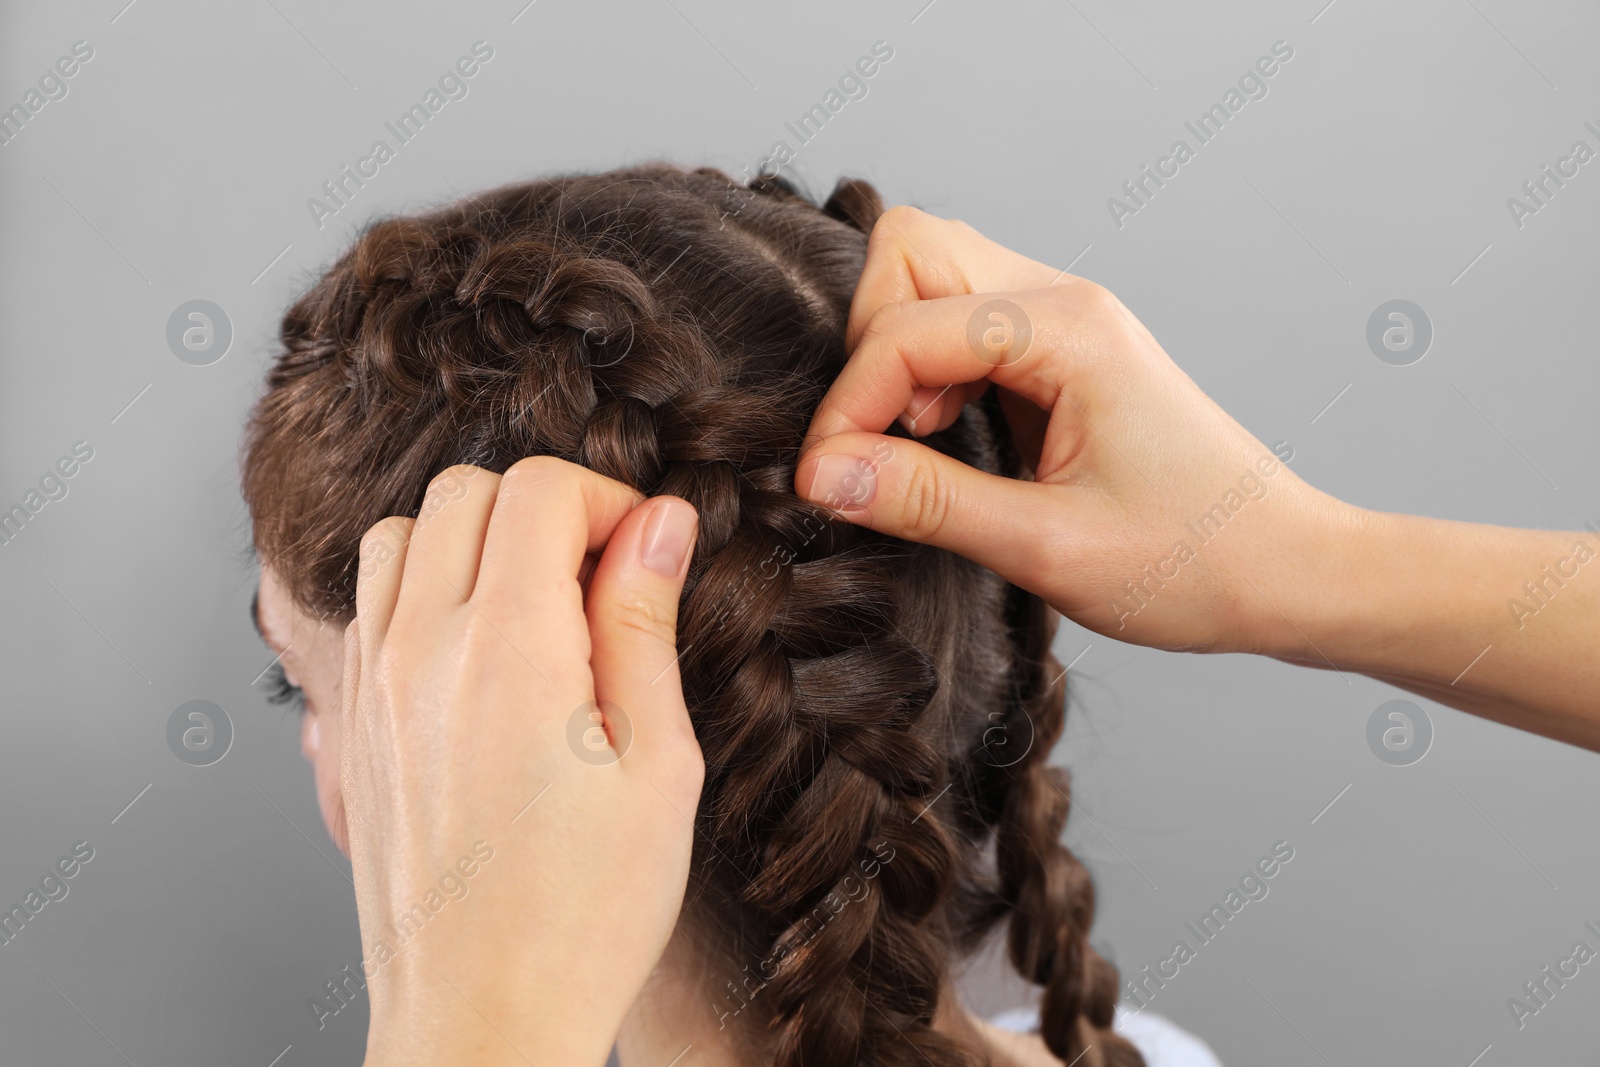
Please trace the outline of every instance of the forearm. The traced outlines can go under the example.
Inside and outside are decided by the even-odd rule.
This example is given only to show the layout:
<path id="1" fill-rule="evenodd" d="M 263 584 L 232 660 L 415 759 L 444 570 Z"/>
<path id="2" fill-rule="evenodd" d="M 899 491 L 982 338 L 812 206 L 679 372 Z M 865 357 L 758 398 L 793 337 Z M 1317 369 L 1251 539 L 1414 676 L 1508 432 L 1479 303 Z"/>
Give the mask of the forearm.
<path id="1" fill-rule="evenodd" d="M 1350 509 L 1341 527 L 1308 539 L 1305 580 L 1276 598 L 1289 605 L 1262 617 L 1263 647 L 1270 655 L 1293 662 L 1367 674 L 1460 709 L 1576 745 L 1600 751 L 1600 538 L 1592 534 L 1525 530 Z"/>

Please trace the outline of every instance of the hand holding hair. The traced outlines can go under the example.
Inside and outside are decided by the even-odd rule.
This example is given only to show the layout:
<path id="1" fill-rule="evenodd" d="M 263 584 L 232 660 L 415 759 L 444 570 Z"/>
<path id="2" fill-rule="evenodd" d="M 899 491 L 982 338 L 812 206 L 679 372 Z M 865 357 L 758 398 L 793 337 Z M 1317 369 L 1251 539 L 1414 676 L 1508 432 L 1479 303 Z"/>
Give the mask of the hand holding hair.
<path id="1" fill-rule="evenodd" d="M 356 620 L 346 629 L 342 780 L 371 1008 L 368 1067 L 408 1064 L 604 1064 L 618 1027 L 662 952 L 682 904 L 704 766 L 678 679 L 674 621 L 696 531 L 696 511 L 680 498 L 642 496 L 620 483 L 553 457 L 537 457 L 514 464 L 503 476 L 473 467 L 451 467 L 433 480 L 419 519 L 385 518 L 363 538 Z M 470 853 L 472 907 L 441 902 L 434 885 Z M 599 553 L 585 591 L 579 577 L 587 557 Z"/>
<path id="2" fill-rule="evenodd" d="M 1600 751 L 1600 567 L 1570 572 L 1595 557 L 1600 540 L 1588 534 L 1522 530 L 1369 511 L 1342 502 L 1309 486 L 1200 390 L 1120 301 L 1103 287 L 1009 251 L 963 224 L 898 206 L 886 212 L 871 233 L 867 262 L 851 307 L 847 341 L 852 356 L 815 415 L 795 480 L 797 492 L 859 525 L 959 552 L 1040 596 L 1080 625 L 1121 640 L 1172 650 L 1258 653 L 1305 665 L 1365 673 L 1451 706 Z M 882 433 L 896 422 L 917 438 L 945 428 L 992 386 L 1034 473 L 1031 482 L 981 472 L 914 440 Z M 1542 599 L 1534 620 L 1507 607 L 1553 566 L 1571 578 Z"/>

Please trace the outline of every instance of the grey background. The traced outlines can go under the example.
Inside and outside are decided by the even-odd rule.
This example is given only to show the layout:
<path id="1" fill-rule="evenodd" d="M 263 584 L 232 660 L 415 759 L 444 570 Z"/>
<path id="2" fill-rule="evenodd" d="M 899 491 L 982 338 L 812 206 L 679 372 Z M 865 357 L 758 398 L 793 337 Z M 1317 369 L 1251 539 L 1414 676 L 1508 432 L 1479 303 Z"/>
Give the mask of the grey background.
<path id="1" fill-rule="evenodd" d="M 267 705 L 253 681 L 269 660 L 245 619 L 254 577 L 235 473 L 237 440 L 283 308 L 375 213 L 417 208 L 513 178 L 656 158 L 750 169 L 877 39 L 895 56 L 785 171 L 820 193 L 843 173 L 1111 287 L 1211 395 L 1265 442 L 1289 441 L 1295 469 L 1315 485 L 1364 507 L 1569 530 L 1600 518 L 1593 415 L 1600 162 L 1591 163 L 1519 230 L 1505 202 L 1600 119 L 1596 5 L 1475 0 L 1001 5 L 954 0 L 764 6 L 684 0 L 320 4 L 304 0 L 98 0 L 0 10 L 0 105 L 10 106 L 78 39 L 96 55 L 0 154 L 0 504 L 9 507 L 80 438 L 96 456 L 0 555 L 0 902 L 11 905 L 79 839 L 96 857 L 0 956 L 0 1059 L 9 1064 L 347 1064 L 359 1062 L 366 1023 L 359 1006 L 317 1027 L 306 1001 L 360 951 L 348 870 L 323 833 L 292 715 Z M 1428 704 L 1436 737 L 1420 764 L 1389 767 L 1366 747 L 1367 716 L 1397 692 L 1376 682 L 1244 658 L 1146 652 L 1067 626 L 1058 648 L 1076 680 L 1069 735 L 1057 756 L 1076 773 L 1078 807 L 1066 836 L 1098 876 L 1098 942 L 1129 973 L 1158 960 L 1275 840 L 1291 842 L 1296 857 L 1152 1004 L 1209 1040 L 1226 1063 L 1593 1064 L 1600 965 L 1590 965 L 1519 1032 L 1505 1001 L 1600 922 L 1600 859 L 1593 846 L 1600 763 L 1590 755 Z M 495 59 L 321 231 L 304 203 L 480 38 Z M 1121 230 L 1105 204 L 1280 39 L 1295 58 Z M 166 748 L 167 716 L 190 699 L 215 700 L 234 722 L 233 750 L 213 767 L 186 766 Z M 1436 330 L 1427 358 L 1405 368 L 1380 362 L 1364 342 L 1368 314 L 1396 297 L 1421 304 Z M 180 363 L 164 342 L 168 314 L 192 298 L 226 308 L 236 334 L 228 356 L 206 368 Z M 1022 995 L 982 965 L 969 981 L 980 1007 L 1002 1009 Z"/>

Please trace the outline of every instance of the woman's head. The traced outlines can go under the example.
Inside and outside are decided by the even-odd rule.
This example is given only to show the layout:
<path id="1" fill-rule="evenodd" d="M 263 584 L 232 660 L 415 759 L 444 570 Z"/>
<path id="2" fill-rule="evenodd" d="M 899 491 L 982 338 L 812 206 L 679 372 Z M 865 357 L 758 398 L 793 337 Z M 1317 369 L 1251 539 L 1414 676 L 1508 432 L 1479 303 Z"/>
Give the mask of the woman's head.
<path id="1" fill-rule="evenodd" d="M 837 521 L 792 493 L 793 472 L 810 416 L 843 362 L 845 318 L 881 203 L 868 185 L 844 181 L 821 209 L 776 179 L 740 186 L 717 170 L 651 166 L 515 185 L 372 227 L 283 318 L 282 347 L 247 433 L 243 480 L 263 569 L 260 623 L 311 693 L 304 743 L 317 768 L 319 798 L 336 837 L 341 830 L 336 725 L 340 625 L 352 617 L 361 534 L 386 515 L 416 515 L 432 475 L 457 462 L 501 472 L 523 456 L 556 455 L 653 494 L 681 495 L 698 509 L 701 530 L 681 602 L 679 641 L 684 692 L 708 767 L 681 936 L 693 945 L 714 1010 L 751 1053 L 781 1063 L 976 1063 L 978 1050 L 932 1027 L 951 961 L 1004 919 L 1018 970 L 1044 987 L 1042 1033 L 1058 1056 L 1138 1064 L 1137 1053 L 1110 1034 L 1116 974 L 1086 943 L 1094 896 L 1085 870 L 1057 841 L 1067 808 L 1065 782 L 1046 760 L 1062 729 L 1062 691 L 1049 651 L 1051 627 L 1042 603 L 965 560 Z M 989 471 L 1021 471 L 995 404 L 980 403 L 929 443 Z"/>

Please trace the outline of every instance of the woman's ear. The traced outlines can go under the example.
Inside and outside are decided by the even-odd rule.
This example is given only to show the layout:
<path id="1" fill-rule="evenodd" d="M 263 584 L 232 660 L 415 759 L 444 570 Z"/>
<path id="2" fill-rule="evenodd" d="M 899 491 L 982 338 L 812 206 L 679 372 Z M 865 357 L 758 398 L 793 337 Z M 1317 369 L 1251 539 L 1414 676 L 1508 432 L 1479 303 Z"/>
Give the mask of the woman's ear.
<path id="1" fill-rule="evenodd" d="M 348 829 L 340 781 L 341 771 L 342 735 L 340 717 L 337 713 L 306 711 L 301 722 L 301 744 L 303 753 L 312 766 L 316 795 L 325 826 L 331 839 L 342 854 L 349 856 Z"/>

